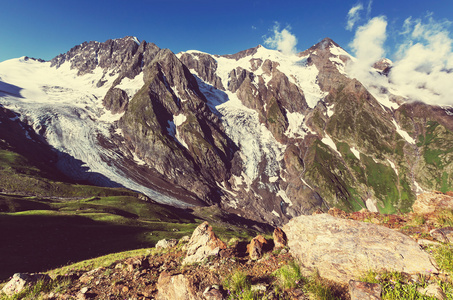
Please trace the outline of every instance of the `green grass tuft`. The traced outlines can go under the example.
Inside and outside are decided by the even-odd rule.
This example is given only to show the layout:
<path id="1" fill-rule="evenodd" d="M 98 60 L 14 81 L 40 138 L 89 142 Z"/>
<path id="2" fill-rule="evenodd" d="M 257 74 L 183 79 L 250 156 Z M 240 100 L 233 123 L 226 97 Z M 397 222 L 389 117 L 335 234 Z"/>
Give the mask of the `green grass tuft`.
<path id="1" fill-rule="evenodd" d="M 304 287 L 307 292 L 313 297 L 309 299 L 324 300 L 331 300 L 338 299 L 333 293 L 331 288 L 325 284 L 324 280 L 322 279 L 317 271 L 315 271 L 309 279 L 305 286 Z"/>
<path id="2" fill-rule="evenodd" d="M 286 265 L 275 271 L 274 276 L 276 277 L 278 286 L 282 289 L 291 289 L 295 288 L 299 285 L 307 281 L 302 275 L 299 265 L 293 261 Z"/>

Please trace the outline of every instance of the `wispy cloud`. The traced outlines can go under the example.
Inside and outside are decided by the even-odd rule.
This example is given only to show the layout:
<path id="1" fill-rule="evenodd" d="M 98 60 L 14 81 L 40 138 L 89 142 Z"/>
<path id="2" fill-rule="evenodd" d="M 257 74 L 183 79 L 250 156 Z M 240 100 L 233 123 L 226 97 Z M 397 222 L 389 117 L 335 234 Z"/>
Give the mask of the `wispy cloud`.
<path id="1" fill-rule="evenodd" d="M 369 0 L 367 7 L 367 16 L 366 14 L 367 19 L 370 18 L 372 7 L 373 0 Z"/>
<path id="2" fill-rule="evenodd" d="M 347 15 L 347 22 L 346 29 L 350 31 L 354 28 L 354 26 L 360 19 L 360 11 L 364 10 L 363 9 L 363 5 L 362 3 L 358 3 L 358 4 L 352 7 L 349 11 Z"/>
<path id="3" fill-rule="evenodd" d="M 275 49 L 279 50 L 283 53 L 288 55 L 297 53 L 296 44 L 297 46 L 297 38 L 290 31 L 292 27 L 288 26 L 280 31 L 280 24 L 276 22 L 273 28 L 272 27 L 273 36 L 269 37 L 263 36 L 265 45 Z"/>

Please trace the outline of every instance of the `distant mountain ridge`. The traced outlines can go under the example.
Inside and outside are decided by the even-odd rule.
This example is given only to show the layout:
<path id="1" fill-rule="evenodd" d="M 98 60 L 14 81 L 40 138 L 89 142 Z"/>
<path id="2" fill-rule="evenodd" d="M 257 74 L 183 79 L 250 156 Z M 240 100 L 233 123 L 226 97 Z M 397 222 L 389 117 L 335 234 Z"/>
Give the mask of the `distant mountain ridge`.
<path id="1" fill-rule="evenodd" d="M 298 54 L 288 55 L 259 46 L 231 55 L 213 55 L 197 51 L 175 53 L 132 37 L 103 42 L 85 42 L 47 62 L 21 58 L 0 63 L 0 103 L 3 108 L 14 112 L 60 153 L 57 164 L 66 175 L 104 185 L 122 186 L 145 193 L 157 201 L 174 205 L 219 205 L 224 209 L 246 217 L 279 225 L 295 216 L 334 206 L 351 212 L 363 208 L 384 213 L 410 210 L 418 192 L 425 190 L 452 191 L 453 110 L 412 101 L 378 86 L 368 87 L 349 74 L 349 65 L 356 59 L 329 38 Z M 370 72 L 385 79 L 391 71 L 391 61 L 382 60 L 370 67 Z M 82 166 L 71 164 L 75 160 L 82 162 Z"/>

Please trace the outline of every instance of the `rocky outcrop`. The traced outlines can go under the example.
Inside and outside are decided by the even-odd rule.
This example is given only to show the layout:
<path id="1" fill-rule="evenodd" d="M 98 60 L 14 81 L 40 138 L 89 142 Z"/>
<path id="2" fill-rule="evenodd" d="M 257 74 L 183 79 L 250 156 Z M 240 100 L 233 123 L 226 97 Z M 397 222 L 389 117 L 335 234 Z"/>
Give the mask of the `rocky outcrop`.
<path id="1" fill-rule="evenodd" d="M 78 69 L 78 75 L 83 75 L 93 71 L 98 66 L 104 69 L 119 69 L 125 67 L 137 51 L 139 47 L 138 40 L 135 38 L 129 36 L 121 39 L 107 40 L 106 42 L 100 43 L 95 41 L 85 42 L 74 47 L 65 54 L 61 54 L 51 60 L 51 66 L 58 68 L 67 61 L 71 63 L 71 69 Z"/>
<path id="2" fill-rule="evenodd" d="M 215 59 L 211 55 L 203 53 L 197 52 L 192 52 L 190 53 L 183 53 L 179 59 L 190 69 L 194 70 L 199 77 L 204 81 L 210 84 L 217 89 L 221 90 L 225 90 L 220 78 L 216 75 L 217 67 L 217 63 Z"/>
<path id="3" fill-rule="evenodd" d="M 126 92 L 125 91 L 118 88 L 111 88 L 107 93 L 103 100 L 103 105 L 109 110 L 113 112 L 111 113 L 121 113 L 125 111 L 128 103 L 129 102 L 129 98 Z"/>
<path id="4" fill-rule="evenodd" d="M 326 214 L 308 216 L 302 216 L 294 218 L 282 227 L 288 237 L 288 245 L 292 254 L 298 259 L 302 266 L 311 269 L 318 269 L 321 276 L 332 280 L 346 283 L 352 278 L 357 278 L 370 270 L 382 270 L 426 274 L 437 271 L 432 258 L 428 253 L 424 252 L 414 240 L 400 233 L 387 228 L 376 225 L 351 220 L 339 219 Z"/>
<path id="5" fill-rule="evenodd" d="M 278 227 L 277 229 L 276 227 L 273 233 L 274 248 L 276 249 L 283 248 L 287 246 L 287 237 L 285 233 L 282 229 Z"/>
<path id="6" fill-rule="evenodd" d="M 251 241 L 247 246 L 247 252 L 252 260 L 255 260 L 261 258 L 264 253 L 269 247 L 269 242 L 261 235 L 259 235 L 254 238 Z"/>
<path id="7" fill-rule="evenodd" d="M 425 192 L 417 196 L 417 199 L 413 205 L 413 209 L 414 213 L 420 214 L 424 214 L 438 212 L 442 211 L 446 209 L 453 209 L 453 197 L 442 193 L 436 192 Z"/>
<path id="8" fill-rule="evenodd" d="M 184 259 L 183 264 L 189 264 L 202 261 L 209 256 L 218 255 L 221 249 L 226 249 L 226 244 L 218 238 L 216 236 L 208 222 L 204 222 L 197 227 L 194 231 L 187 245 L 187 253 Z"/>

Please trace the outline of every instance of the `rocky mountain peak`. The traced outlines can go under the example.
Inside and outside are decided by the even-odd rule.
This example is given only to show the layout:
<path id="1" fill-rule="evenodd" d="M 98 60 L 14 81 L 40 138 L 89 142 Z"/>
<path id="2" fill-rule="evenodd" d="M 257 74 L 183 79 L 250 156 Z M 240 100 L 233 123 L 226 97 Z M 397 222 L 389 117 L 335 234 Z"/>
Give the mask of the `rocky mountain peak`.
<path id="1" fill-rule="evenodd" d="M 71 65 L 71 69 L 78 69 L 78 75 L 82 75 L 91 72 L 98 66 L 104 69 L 119 69 L 131 59 L 137 51 L 140 46 L 136 37 L 127 36 L 119 39 L 110 39 L 102 43 L 96 41 L 84 42 L 81 44 L 74 47 L 64 54 L 60 54 L 51 60 L 51 66 L 58 68 L 64 63 L 68 61 Z"/>
<path id="2" fill-rule="evenodd" d="M 55 58 L 50 62 L 56 79 L 70 67 L 78 72 L 77 87 L 62 81 L 37 87 L 50 99 L 66 97 L 68 106 L 58 108 L 61 116 L 74 114 L 72 110 L 66 111 L 75 95 L 90 102 L 77 107 L 76 121 L 95 120 L 91 133 L 96 131 L 100 145 L 87 150 L 96 152 L 103 159 L 92 159 L 91 164 L 112 160 L 106 168 L 117 168 L 125 179 L 118 179 L 126 185 L 133 181 L 148 188 L 156 188 L 191 203 L 217 204 L 223 209 L 273 224 L 281 224 L 293 217 L 320 209 L 338 207 L 350 211 L 366 208 L 380 212 L 408 211 L 418 191 L 428 189 L 448 190 L 453 183 L 452 170 L 452 131 L 451 110 L 400 101 L 397 108 L 385 106 L 367 86 L 349 74 L 346 66 L 354 58 L 328 37 L 298 55 L 288 55 L 259 46 L 230 55 L 213 55 L 195 50 L 177 54 L 133 37 L 102 42 L 86 42 Z M 43 118 L 34 107 L 20 112 L 30 115 L 30 121 Z M 383 59 L 374 66 L 383 73 L 391 64 Z M 18 107 L 28 105 L 15 98 Z M 116 153 L 108 157 L 105 148 Z M 76 158 L 82 160 L 88 156 L 82 153 Z M 53 130 L 64 136 L 65 130 Z M 47 97 L 42 105 L 47 109 Z M 23 85 L 12 80 L 10 84 Z M 84 89 L 74 92 L 80 85 Z M 46 118 L 53 121 L 54 114 Z"/>
<path id="3" fill-rule="evenodd" d="M 244 50 L 234 54 L 226 55 L 222 55 L 222 57 L 230 58 L 233 59 L 238 60 L 245 57 L 255 55 L 253 54 L 257 53 L 258 49 L 264 47 L 260 45 L 258 45 L 258 46 Z"/>

